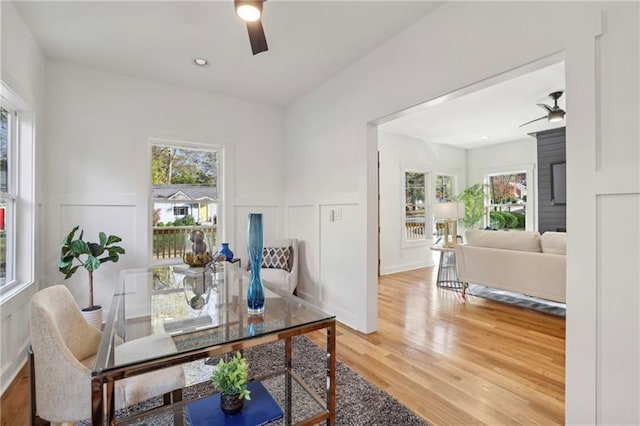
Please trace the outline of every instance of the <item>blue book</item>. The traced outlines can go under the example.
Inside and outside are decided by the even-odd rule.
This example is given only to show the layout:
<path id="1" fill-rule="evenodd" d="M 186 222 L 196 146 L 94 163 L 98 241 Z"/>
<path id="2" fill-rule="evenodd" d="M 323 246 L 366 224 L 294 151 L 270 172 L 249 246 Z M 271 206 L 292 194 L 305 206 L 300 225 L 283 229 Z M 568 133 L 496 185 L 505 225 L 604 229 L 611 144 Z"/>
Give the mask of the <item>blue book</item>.
<path id="1" fill-rule="evenodd" d="M 251 392 L 251 400 L 245 401 L 245 405 L 241 412 L 233 416 L 225 414 L 220 407 L 220 394 L 215 394 L 191 403 L 187 404 L 187 411 L 190 424 L 194 426 L 224 425 L 227 426 L 259 426 L 283 418 L 283 411 L 260 382 L 252 382 L 248 384 L 248 388 Z"/>

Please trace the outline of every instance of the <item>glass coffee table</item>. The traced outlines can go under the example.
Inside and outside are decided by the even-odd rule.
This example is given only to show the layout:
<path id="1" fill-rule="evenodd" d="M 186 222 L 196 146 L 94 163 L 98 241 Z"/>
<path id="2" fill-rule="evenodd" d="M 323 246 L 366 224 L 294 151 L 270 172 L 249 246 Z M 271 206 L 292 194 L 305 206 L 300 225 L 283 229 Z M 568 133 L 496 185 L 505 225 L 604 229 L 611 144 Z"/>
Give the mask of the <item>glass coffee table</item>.
<path id="1" fill-rule="evenodd" d="M 335 424 L 336 325 L 334 316 L 293 295 L 286 294 L 264 280 L 265 296 L 265 313 L 258 317 L 247 315 L 246 294 L 250 276 L 234 264 L 226 263 L 222 271 L 213 272 L 181 265 L 143 268 L 122 271 L 112 299 L 99 349 L 92 372 L 92 423 L 96 425 L 126 423 L 172 412 L 176 423 L 182 423 L 187 405 L 209 395 L 203 395 L 191 400 L 182 399 L 180 391 L 174 399 L 165 397 L 163 405 L 125 419 L 115 418 L 115 383 L 122 379 L 206 359 L 280 340 L 285 341 L 282 357 L 284 368 L 250 380 L 261 382 L 284 412 L 281 424 L 316 424 L 324 421 L 330 425 Z M 326 386 L 321 397 L 292 369 L 292 337 L 323 329 L 326 330 L 326 367 L 322 370 L 326 378 Z M 144 344 L 145 340 L 171 339 L 170 349 L 159 352 Z M 123 358 L 121 347 L 123 341 L 143 348 Z"/>

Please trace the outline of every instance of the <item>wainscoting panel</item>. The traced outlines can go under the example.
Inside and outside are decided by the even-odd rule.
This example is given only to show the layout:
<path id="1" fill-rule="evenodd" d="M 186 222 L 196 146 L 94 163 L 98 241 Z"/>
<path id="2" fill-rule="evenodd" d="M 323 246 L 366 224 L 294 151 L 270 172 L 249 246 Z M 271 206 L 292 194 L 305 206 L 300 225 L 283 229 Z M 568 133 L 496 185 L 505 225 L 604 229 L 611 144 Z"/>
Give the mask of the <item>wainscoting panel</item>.
<path id="1" fill-rule="evenodd" d="M 296 205 L 287 207 L 287 225 L 286 238 L 295 238 L 299 240 L 299 249 L 298 264 L 299 270 L 297 294 L 307 300 L 314 302 L 318 301 L 318 286 L 316 285 L 318 276 L 318 228 L 312 225 L 318 223 L 317 208 L 313 205 Z"/>
<path id="2" fill-rule="evenodd" d="M 136 253 L 138 253 L 138 247 L 145 247 L 145 242 L 138 242 L 136 234 L 136 205 L 61 204 L 60 209 L 60 220 L 58 241 L 61 241 L 74 226 L 80 225 L 80 229 L 84 229 L 84 241 L 97 241 L 99 232 L 121 236 L 122 240 L 119 244 L 128 252 L 116 263 L 108 263 L 101 266 L 94 274 L 94 295 L 95 303 L 100 305 L 107 309 L 109 305 L 121 270 L 129 268 L 143 266 L 136 263 Z M 88 306 L 88 279 L 86 271 L 79 269 L 74 276 L 63 282 L 70 288 L 81 308 Z"/>
<path id="3" fill-rule="evenodd" d="M 598 196 L 597 204 L 597 257 L 598 261 L 597 286 L 597 377 L 598 387 L 596 411 L 598 418 L 598 424 L 640 424 L 640 413 L 637 408 L 640 397 L 640 268 L 637 255 L 640 251 L 640 194 Z"/>
<path id="4" fill-rule="evenodd" d="M 320 260 L 319 299 L 320 305 L 328 311 L 338 315 L 340 321 L 345 323 L 352 327 L 357 328 L 359 323 L 358 318 L 365 316 L 366 307 L 365 296 L 357 290 L 364 287 L 355 282 L 364 278 L 360 272 L 366 268 L 366 255 L 358 238 L 359 234 L 359 227 L 365 226 L 361 206 L 357 204 L 320 205 Z M 336 307 L 347 305 L 348 309 L 341 309 Z"/>
<path id="5" fill-rule="evenodd" d="M 27 348 L 30 340 L 29 317 L 29 303 L 32 296 L 36 291 L 36 287 L 33 283 L 2 303 L 0 322 L 0 393 L 4 393 L 7 388 L 25 363 L 27 359 Z"/>
<path id="6" fill-rule="evenodd" d="M 11 366 L 12 355 L 13 347 L 10 343 L 4 344 L 0 348 L 0 370 L 3 377 L 7 373 Z M 12 342 L 13 338 L 12 326 L 13 318 L 12 313 L 7 315 L 3 315 L 0 324 L 0 336 L 2 336 L 3 342 Z"/>
<path id="7" fill-rule="evenodd" d="M 241 258 L 243 268 L 248 265 L 247 248 L 247 237 L 248 213 L 263 213 L 263 223 L 264 241 L 267 242 L 280 238 L 279 221 L 279 206 L 257 205 L 252 206 L 246 205 L 240 205 L 234 207 L 234 222 L 235 226 L 234 233 L 234 241 L 229 241 L 231 250 L 233 251 L 236 258 Z"/>

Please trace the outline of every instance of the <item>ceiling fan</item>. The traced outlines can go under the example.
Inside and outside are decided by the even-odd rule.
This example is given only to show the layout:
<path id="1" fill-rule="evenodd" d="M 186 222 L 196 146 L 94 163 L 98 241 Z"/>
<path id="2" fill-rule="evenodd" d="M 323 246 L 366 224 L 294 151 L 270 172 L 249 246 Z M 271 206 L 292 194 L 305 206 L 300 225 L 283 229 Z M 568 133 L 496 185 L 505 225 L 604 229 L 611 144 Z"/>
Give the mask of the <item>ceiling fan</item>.
<path id="1" fill-rule="evenodd" d="M 234 0 L 234 3 L 237 15 L 245 22 L 247 27 L 253 55 L 269 50 L 268 49 L 266 38 L 261 20 L 264 0 Z"/>
<path id="2" fill-rule="evenodd" d="M 558 106 L 558 99 L 563 95 L 563 91 L 551 92 L 548 96 L 554 101 L 554 107 L 544 104 L 536 104 L 540 107 L 547 111 L 547 115 L 544 116 L 525 123 L 519 126 L 520 127 L 530 124 L 534 122 L 542 120 L 546 118 L 550 122 L 555 122 L 563 120 L 565 116 L 566 112 Z"/>

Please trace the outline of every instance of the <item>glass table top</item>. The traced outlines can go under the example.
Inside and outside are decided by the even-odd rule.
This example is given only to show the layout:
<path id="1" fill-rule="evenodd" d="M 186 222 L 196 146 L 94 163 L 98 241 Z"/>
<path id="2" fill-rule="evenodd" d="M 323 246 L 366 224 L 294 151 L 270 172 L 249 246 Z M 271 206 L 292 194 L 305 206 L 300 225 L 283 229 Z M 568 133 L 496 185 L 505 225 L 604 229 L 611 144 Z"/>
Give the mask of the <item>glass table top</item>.
<path id="1" fill-rule="evenodd" d="M 122 271 L 108 313 L 102 338 L 93 369 L 93 375 L 117 368 L 165 358 L 177 354 L 257 338 L 264 335 L 320 322 L 335 318 L 296 296 L 284 293 L 275 286 L 263 280 L 265 292 L 265 313 L 260 316 L 250 316 L 247 312 L 246 294 L 251 273 L 240 269 L 234 264 L 224 262 L 215 272 L 201 268 L 191 268 L 185 265 L 162 266 Z"/>

